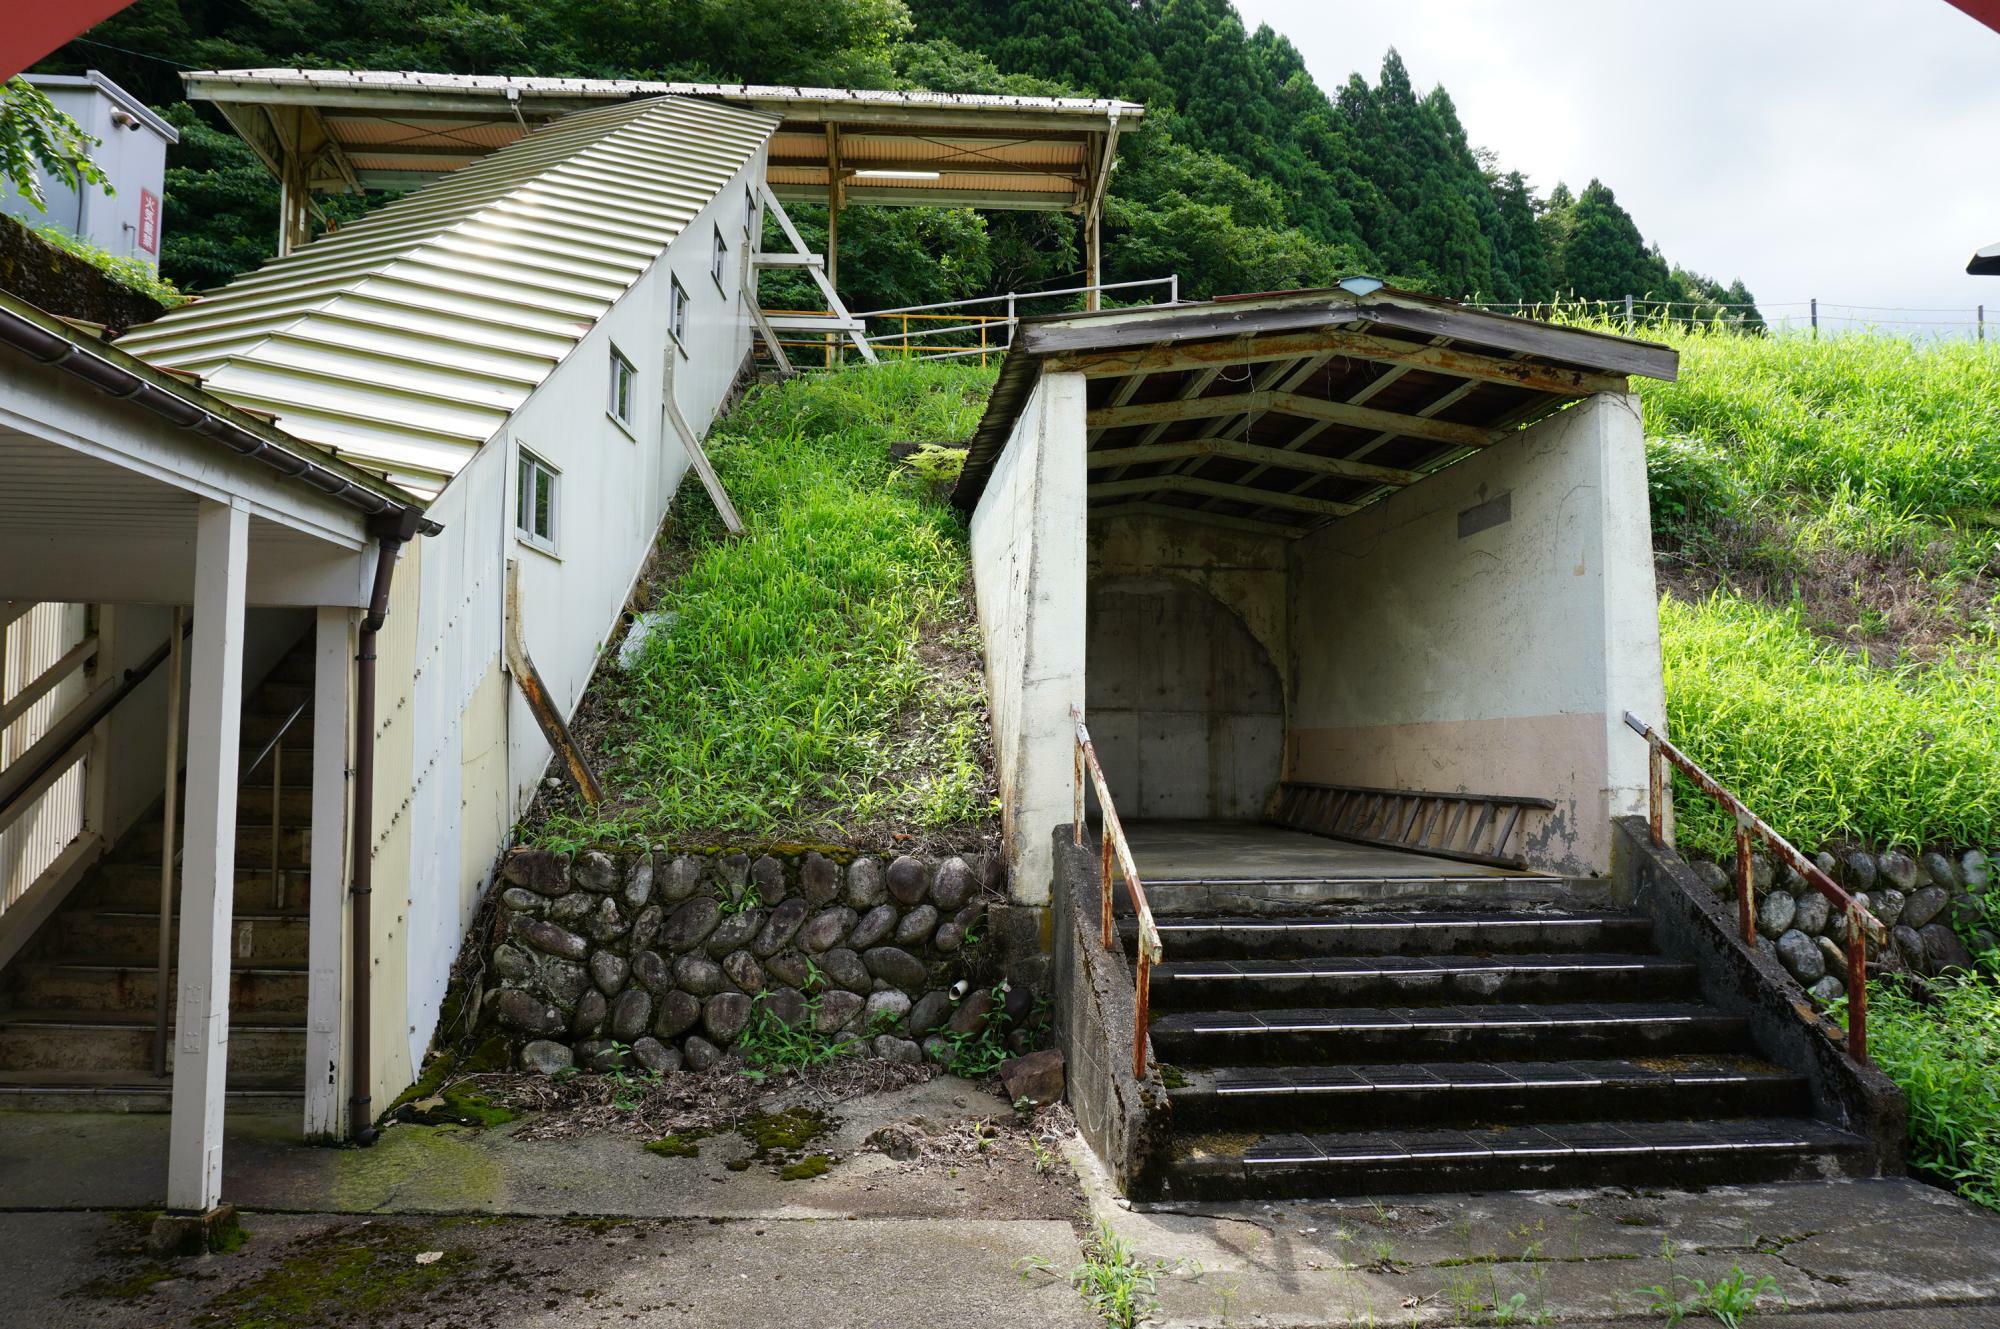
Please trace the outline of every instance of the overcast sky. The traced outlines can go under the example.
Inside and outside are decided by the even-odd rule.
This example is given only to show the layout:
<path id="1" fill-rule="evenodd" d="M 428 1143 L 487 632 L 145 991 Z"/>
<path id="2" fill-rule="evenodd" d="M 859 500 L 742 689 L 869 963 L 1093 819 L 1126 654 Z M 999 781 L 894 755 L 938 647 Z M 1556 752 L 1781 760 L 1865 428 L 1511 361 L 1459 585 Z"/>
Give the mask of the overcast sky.
<path id="1" fill-rule="evenodd" d="M 1819 296 L 1824 318 L 1865 313 L 1845 306 L 1954 307 L 1951 313 L 1878 312 L 1870 317 L 1929 321 L 1937 331 L 1964 334 L 1975 304 L 1987 305 L 1989 338 L 2000 335 L 2000 278 L 1969 278 L 1963 271 L 1972 250 L 2000 240 L 2000 37 L 1941 0 L 1373 0 L 1235 0 L 1248 26 L 1267 23 L 1293 40 L 1321 86 L 1332 92 L 1356 69 L 1374 81 L 1385 49 L 1399 49 L 1419 90 L 1442 83 L 1454 98 L 1472 144 L 1494 149 L 1506 167 L 1524 171 L 1542 193 L 1560 179 L 1575 188 L 1601 177 L 1669 259 L 1726 282 L 1740 275 L 1773 316 L 1804 313 L 1788 304 Z"/>

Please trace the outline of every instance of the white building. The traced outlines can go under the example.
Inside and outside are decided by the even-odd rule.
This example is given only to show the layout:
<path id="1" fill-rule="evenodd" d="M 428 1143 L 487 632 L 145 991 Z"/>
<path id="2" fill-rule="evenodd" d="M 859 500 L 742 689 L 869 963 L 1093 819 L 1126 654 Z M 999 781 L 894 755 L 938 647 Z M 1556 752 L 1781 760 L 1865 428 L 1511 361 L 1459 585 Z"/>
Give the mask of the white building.
<path id="1" fill-rule="evenodd" d="M 0 296 L 0 621 L 8 626 L 0 700 L 0 1094 L 173 1109 L 168 1205 L 204 1210 L 221 1194 L 221 1118 L 228 1093 L 303 1094 L 308 1137 L 358 1136 L 416 1075 L 470 916 L 552 753 L 520 675 L 532 663 L 552 710 L 566 716 L 581 696 L 704 432 L 751 360 L 758 266 L 825 269 L 819 256 L 755 254 L 777 195 L 886 202 L 1072 209 L 1094 225 L 1124 103 L 255 70 L 189 77 L 194 91 L 211 85 L 286 186 L 285 256 L 109 346 L 16 300 Z M 313 193 L 365 183 L 426 187 L 306 244 Z M 774 181 L 784 136 L 814 138 L 818 158 Z M 166 924 L 163 882 L 179 856 L 178 939 Z M 836 299 L 825 328 L 859 341 Z M 191 655 L 168 649 L 191 607 Z M 184 791 L 165 776 L 185 734 Z M 854 157 L 844 165 L 826 151 L 845 131 Z"/>

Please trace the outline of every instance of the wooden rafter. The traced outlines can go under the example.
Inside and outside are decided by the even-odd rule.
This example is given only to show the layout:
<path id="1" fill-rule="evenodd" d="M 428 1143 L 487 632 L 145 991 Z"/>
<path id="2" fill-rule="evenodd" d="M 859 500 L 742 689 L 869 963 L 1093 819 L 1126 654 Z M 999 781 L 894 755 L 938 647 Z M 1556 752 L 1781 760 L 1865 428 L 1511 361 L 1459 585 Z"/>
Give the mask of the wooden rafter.
<path id="1" fill-rule="evenodd" d="M 1350 504 L 1181 475 L 1101 482 L 1087 485 L 1088 498 L 1116 498 L 1167 493 L 1179 493 L 1232 500 L 1257 507 L 1300 512 L 1318 516 L 1343 517 L 1358 510 Z"/>
<path id="2" fill-rule="evenodd" d="M 1468 447 L 1483 447 L 1494 440 L 1494 432 L 1487 428 L 1386 411 L 1287 392 L 1255 391 L 1208 397 L 1186 398 L 1094 410 L 1085 414 L 1087 427 L 1104 429 L 1175 422 L 1267 411 L 1360 428 L 1385 431 Z"/>
<path id="3" fill-rule="evenodd" d="M 1422 479 L 1422 473 L 1271 447 L 1218 437 L 1100 450 L 1086 453 L 1086 464 L 1091 470 L 1216 456 L 1317 475 L 1369 480 L 1403 487 Z"/>
<path id="4" fill-rule="evenodd" d="M 1092 509 L 1091 520 L 1120 516 L 1151 516 L 1174 520 L 1189 521 L 1250 534 L 1293 539 L 1307 532 L 1307 526 L 1217 513 L 1202 508 L 1173 505 L 1138 500 L 1110 504 Z"/>
<path id="5" fill-rule="evenodd" d="M 1568 369 L 1483 354 L 1448 346 L 1405 342 L 1338 328 L 1329 328 L 1134 351 L 1094 353 L 1079 352 L 1050 357 L 1051 371 L 1082 372 L 1091 377 L 1138 375 L 1294 359 L 1320 352 L 1339 357 L 1393 365 L 1537 391 L 1574 395 L 1627 391 L 1628 379 L 1622 375 Z"/>

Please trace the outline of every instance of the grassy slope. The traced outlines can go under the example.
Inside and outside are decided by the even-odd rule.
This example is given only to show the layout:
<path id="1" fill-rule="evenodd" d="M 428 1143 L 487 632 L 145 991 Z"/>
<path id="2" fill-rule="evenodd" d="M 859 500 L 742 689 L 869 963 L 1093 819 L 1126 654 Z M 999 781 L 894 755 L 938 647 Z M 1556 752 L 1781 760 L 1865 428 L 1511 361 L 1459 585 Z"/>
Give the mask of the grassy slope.
<path id="1" fill-rule="evenodd" d="M 1995 664 L 1995 515 L 2000 506 L 2000 352 L 1968 343 L 1923 345 L 1881 337 L 1751 339 L 1700 334 L 1674 337 L 1684 353 L 1681 382 L 1644 385 L 1657 542 L 1669 594 L 1661 612 L 1670 723 L 1680 744 L 1789 836 L 1808 848 L 1838 837 L 1904 845 L 1993 846 L 2000 840 L 2000 664 Z M 2000 991 L 1991 975 L 2000 956 L 1986 956 L 1986 973 L 1932 984 L 1927 994 L 1895 983 L 1871 984 L 1872 1056 L 1905 1091 L 1909 1104 L 1911 1161 L 1982 1204 L 2000 1207 Z M 1704 797 L 1683 785 L 1677 798 L 1683 847 L 1722 854 L 1731 829 Z"/>
<path id="2" fill-rule="evenodd" d="M 966 538 L 961 519 L 888 454 L 891 441 L 963 441 L 982 411 L 992 372 L 958 366 L 890 365 L 759 387 L 713 431 L 708 450 L 747 530 L 728 539 L 691 474 L 676 506 L 681 518 L 661 561 L 676 574 L 657 579 L 654 606 L 678 616 L 648 639 L 636 670 L 602 669 L 587 716 L 609 797 L 599 817 L 557 813 L 541 829 L 547 840 L 828 840 L 871 844 L 901 833 L 954 843 L 975 841 L 993 819 L 983 685 L 968 597 Z"/>
<path id="3" fill-rule="evenodd" d="M 1684 354 L 1679 383 L 1643 383 L 1657 543 L 1670 596 L 1662 615 L 1671 728 L 1692 754 L 1803 847 L 1843 838 L 1908 845 L 1993 845 L 2000 836 L 2000 675 L 1990 658 L 1996 636 L 1994 515 L 2000 508 L 2000 351 L 1967 343 L 1924 345 L 1875 336 L 1753 338 L 1703 332 L 1667 335 Z M 1681 798 L 1684 845 L 1715 853 L 1727 848 L 1730 828 L 1692 790 Z"/>

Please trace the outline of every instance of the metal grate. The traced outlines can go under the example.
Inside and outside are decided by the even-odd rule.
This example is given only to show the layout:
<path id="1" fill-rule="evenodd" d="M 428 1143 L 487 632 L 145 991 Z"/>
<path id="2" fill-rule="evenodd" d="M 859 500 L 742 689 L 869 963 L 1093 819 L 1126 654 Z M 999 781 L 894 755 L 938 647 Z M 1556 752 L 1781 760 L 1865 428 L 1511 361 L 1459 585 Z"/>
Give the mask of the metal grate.
<path id="1" fill-rule="evenodd" d="M 1329 837 L 1506 868 L 1526 869 L 1526 859 L 1513 847 L 1525 815 L 1553 810 L 1554 803 L 1542 798 L 1400 790 L 1286 781 L 1281 787 L 1277 820 L 1286 826 Z"/>

